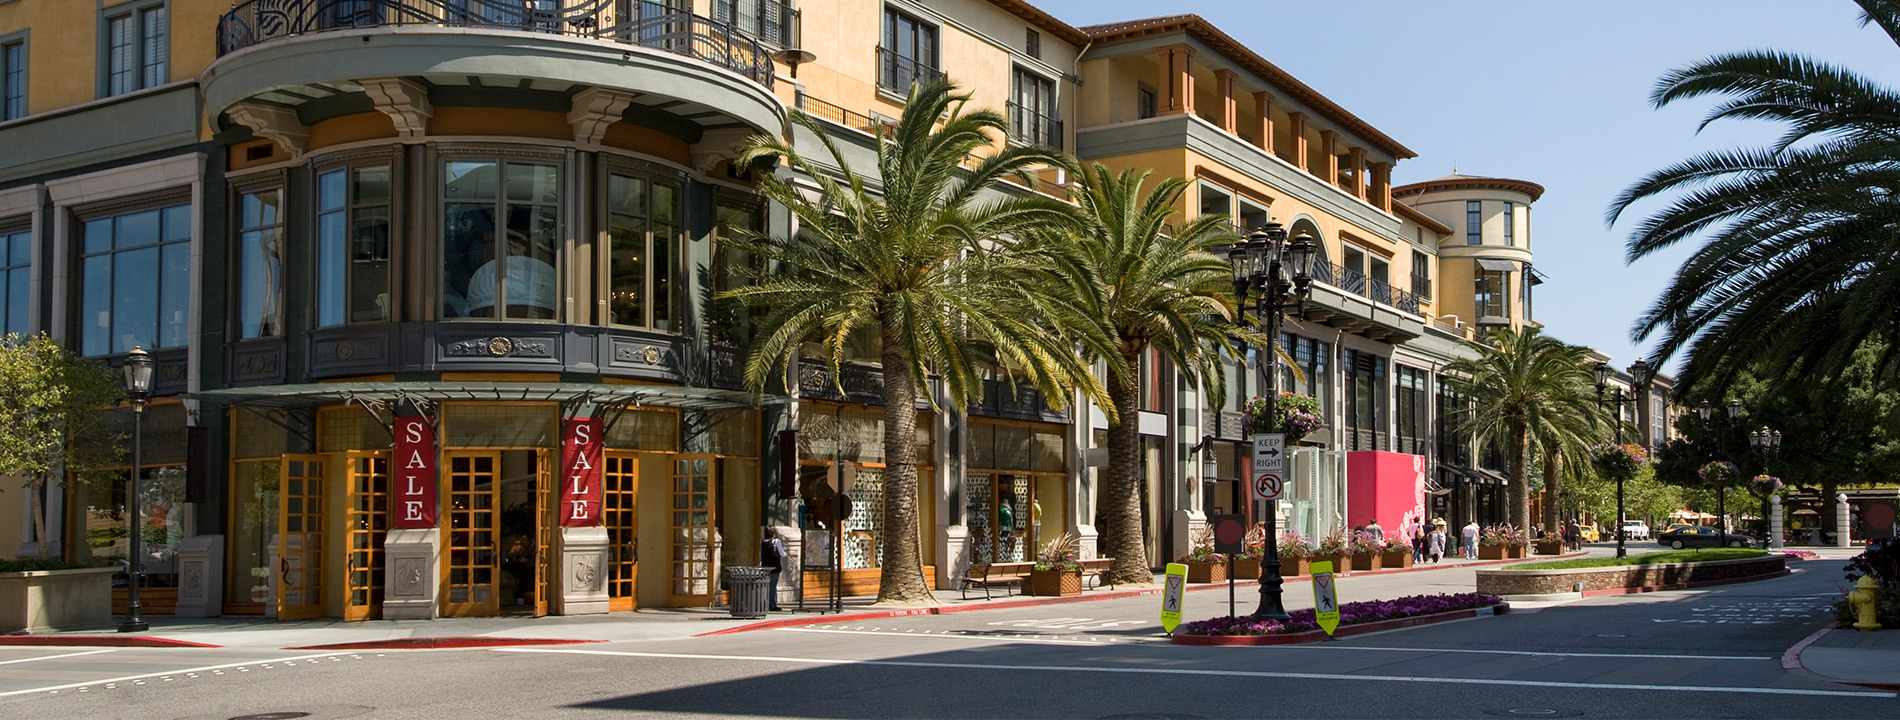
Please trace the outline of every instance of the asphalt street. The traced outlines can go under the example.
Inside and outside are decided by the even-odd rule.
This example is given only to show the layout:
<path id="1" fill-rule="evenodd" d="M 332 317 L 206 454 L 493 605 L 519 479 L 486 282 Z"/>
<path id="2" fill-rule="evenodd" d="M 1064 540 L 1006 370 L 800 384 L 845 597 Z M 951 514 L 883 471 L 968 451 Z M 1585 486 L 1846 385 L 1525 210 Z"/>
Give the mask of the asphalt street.
<path id="1" fill-rule="evenodd" d="M 0 717 L 64 718 L 427 717 L 454 715 L 595 717 L 976 718 L 1497 717 L 1844 718 L 1900 716 L 1895 693 L 1832 683 L 1780 664 L 1781 654 L 1827 622 L 1825 606 L 1839 590 L 1839 561 L 1815 561 L 1775 580 L 1688 591 L 1607 597 L 1309 645 L 1260 647 L 1188 647 L 1168 644 L 1157 623 L 1158 596 L 803 627 L 694 638 L 539 648 L 334 653 L 209 649 L 0 648 Z M 1463 591 L 1472 587 L 1470 569 L 1341 579 L 1341 597 Z M 1187 618 L 1225 614 L 1225 590 L 1189 592 Z M 1287 606 L 1309 606 L 1310 586 L 1289 584 Z M 1244 613 L 1258 596 L 1243 590 L 1238 596 Z"/>

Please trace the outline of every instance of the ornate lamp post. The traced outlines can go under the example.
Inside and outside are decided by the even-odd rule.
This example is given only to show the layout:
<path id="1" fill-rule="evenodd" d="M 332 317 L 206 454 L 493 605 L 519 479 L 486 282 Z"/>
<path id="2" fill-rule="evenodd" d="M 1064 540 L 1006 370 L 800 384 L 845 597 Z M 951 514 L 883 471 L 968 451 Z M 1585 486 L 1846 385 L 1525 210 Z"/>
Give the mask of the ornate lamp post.
<path id="1" fill-rule="evenodd" d="M 1277 403 L 1278 356 L 1275 352 L 1284 312 L 1301 304 L 1310 290 L 1312 264 L 1319 246 L 1310 235 L 1303 233 L 1288 244 L 1286 230 L 1278 223 L 1269 223 L 1242 242 L 1236 243 L 1229 252 L 1236 298 L 1240 313 L 1239 323 L 1247 323 L 1250 310 L 1271 342 L 1262 359 L 1266 377 L 1266 397 Z M 1252 617 L 1281 620 L 1289 617 L 1282 604 L 1282 579 L 1277 544 L 1277 505 L 1276 501 L 1264 515 L 1265 557 L 1261 563 L 1260 604 Z"/>
<path id="2" fill-rule="evenodd" d="M 1615 443 L 1621 446 L 1623 425 L 1620 408 L 1625 404 L 1634 405 L 1639 402 L 1639 397 L 1625 397 L 1624 388 L 1617 386 L 1613 397 L 1606 397 L 1606 390 L 1612 371 L 1608 363 L 1600 363 L 1593 367 L 1597 405 L 1601 411 L 1607 404 L 1617 408 L 1617 416 L 1613 419 Z M 1625 530 L 1623 525 L 1625 509 L 1625 491 L 1624 478 L 1619 474 L 1616 478 L 1616 557 L 1627 557 Z M 1639 360 L 1628 369 L 1632 378 L 1640 382 L 1648 370 L 1647 362 Z"/>
<path id="3" fill-rule="evenodd" d="M 1762 474 L 1767 476 L 1769 465 L 1777 458 L 1782 442 L 1782 435 L 1778 430 L 1762 427 L 1749 434 L 1750 445 L 1760 459 L 1762 466 Z M 1778 520 L 1770 515 L 1772 503 L 1770 499 L 1775 496 L 1772 488 L 1764 495 L 1762 520 L 1764 533 L 1763 548 L 1778 546 L 1780 535 L 1773 527 Z"/>
<path id="4" fill-rule="evenodd" d="M 127 602 L 124 618 L 117 632 L 144 632 L 150 628 L 143 619 L 140 598 L 140 586 L 142 582 L 142 505 L 139 500 L 139 478 L 142 462 L 142 411 L 150 397 L 153 364 L 150 355 L 137 346 L 125 360 L 122 368 L 125 385 L 134 413 L 132 462 L 128 478 L 126 501 L 129 528 Z"/>
<path id="5" fill-rule="evenodd" d="M 1707 402 L 1700 403 L 1697 410 L 1699 418 L 1706 433 L 1715 434 L 1724 432 L 1733 427 L 1737 427 L 1741 412 L 1741 404 L 1737 401 L 1730 401 L 1726 407 L 1726 419 L 1714 416 L 1712 409 Z M 1717 485 L 1718 497 L 1718 514 L 1719 532 L 1726 533 L 1728 529 L 1725 508 L 1726 481 Z M 1718 448 L 1720 443 L 1711 443 Z M 1720 439 L 1718 434 L 1715 439 Z"/>

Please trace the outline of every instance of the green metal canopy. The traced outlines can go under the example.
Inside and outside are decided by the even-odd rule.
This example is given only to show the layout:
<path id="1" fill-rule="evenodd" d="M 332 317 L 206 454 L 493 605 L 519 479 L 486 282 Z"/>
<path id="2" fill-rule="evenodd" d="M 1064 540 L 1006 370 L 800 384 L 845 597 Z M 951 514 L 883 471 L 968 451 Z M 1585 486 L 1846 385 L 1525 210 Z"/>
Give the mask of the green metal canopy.
<path id="1" fill-rule="evenodd" d="M 584 383 L 470 382 L 433 381 L 393 381 L 296 384 L 206 390 L 185 395 L 189 398 L 261 409 L 295 409 L 322 405 L 359 403 L 369 406 L 387 406 L 407 401 L 422 408 L 453 401 L 480 401 L 555 402 L 563 404 L 593 404 L 631 408 L 649 407 L 701 411 L 729 410 L 784 404 L 789 400 L 783 396 L 756 397 L 743 391 L 681 386 Z"/>

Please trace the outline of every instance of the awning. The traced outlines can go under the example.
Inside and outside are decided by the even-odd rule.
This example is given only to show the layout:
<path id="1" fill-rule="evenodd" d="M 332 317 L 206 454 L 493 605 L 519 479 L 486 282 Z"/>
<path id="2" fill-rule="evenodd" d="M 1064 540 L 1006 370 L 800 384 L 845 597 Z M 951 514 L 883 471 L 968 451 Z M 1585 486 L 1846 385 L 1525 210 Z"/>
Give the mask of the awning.
<path id="1" fill-rule="evenodd" d="M 1517 262 L 1509 260 L 1486 258 L 1478 258 L 1477 261 L 1481 269 L 1488 271 L 1503 272 L 1515 272 L 1519 270 Z"/>
<path id="2" fill-rule="evenodd" d="M 1508 484 L 1508 478 L 1501 473 L 1491 470 L 1479 467 L 1476 471 L 1479 475 L 1489 479 L 1487 484 L 1500 485 Z"/>
<path id="3" fill-rule="evenodd" d="M 383 406 L 407 401 L 425 407 L 456 401 L 590 403 L 631 408 L 650 407 L 702 411 L 726 410 L 785 404 L 787 397 L 769 395 L 760 397 L 741 391 L 679 386 L 576 383 L 393 381 L 298 384 L 207 390 L 185 395 L 189 398 L 261 409 L 290 409 L 349 403 Z"/>

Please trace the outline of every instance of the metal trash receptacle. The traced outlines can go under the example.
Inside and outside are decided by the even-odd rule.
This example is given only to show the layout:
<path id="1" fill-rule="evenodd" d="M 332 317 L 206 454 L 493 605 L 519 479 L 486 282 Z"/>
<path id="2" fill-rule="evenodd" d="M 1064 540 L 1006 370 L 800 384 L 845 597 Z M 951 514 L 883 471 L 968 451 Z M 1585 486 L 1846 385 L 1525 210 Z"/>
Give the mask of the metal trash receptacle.
<path id="1" fill-rule="evenodd" d="M 770 590 L 770 570 L 764 567 L 752 566 L 728 566 L 726 568 L 730 594 L 729 611 L 732 618 L 765 618 L 771 605 Z"/>

